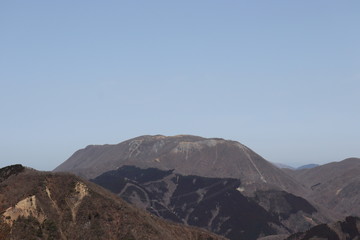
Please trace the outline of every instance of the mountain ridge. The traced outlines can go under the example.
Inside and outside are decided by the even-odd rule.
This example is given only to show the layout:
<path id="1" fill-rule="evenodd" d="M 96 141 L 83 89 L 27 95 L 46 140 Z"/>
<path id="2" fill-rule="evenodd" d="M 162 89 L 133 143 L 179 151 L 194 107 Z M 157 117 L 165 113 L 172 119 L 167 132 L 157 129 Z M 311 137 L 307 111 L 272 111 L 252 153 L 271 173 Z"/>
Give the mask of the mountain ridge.
<path id="1" fill-rule="evenodd" d="M 302 182 L 305 187 L 309 189 L 308 194 L 306 197 L 323 206 L 336 212 L 339 217 L 345 217 L 351 215 L 360 216 L 360 158 L 348 158 L 338 162 L 333 162 L 315 167 L 310 169 L 304 169 L 296 171 L 287 171 L 289 175 Z"/>

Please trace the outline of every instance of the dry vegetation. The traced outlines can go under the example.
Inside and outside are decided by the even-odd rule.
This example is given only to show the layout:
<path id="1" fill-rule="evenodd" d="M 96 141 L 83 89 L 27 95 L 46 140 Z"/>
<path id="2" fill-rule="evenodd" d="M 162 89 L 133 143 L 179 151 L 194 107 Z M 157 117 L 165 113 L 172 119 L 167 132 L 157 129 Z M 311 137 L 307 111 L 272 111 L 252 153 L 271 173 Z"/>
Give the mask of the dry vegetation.
<path id="1" fill-rule="evenodd" d="M 206 231 L 166 222 L 131 206 L 109 192 L 93 184 L 80 179 L 70 174 L 52 173 L 42 173 L 15 165 L 0 170 L 0 239 L 120 239 L 133 240 L 140 239 L 144 240 L 149 239 L 187 239 L 191 240 L 204 239 L 208 240 L 221 238 Z M 18 207 L 17 203 L 31 196 L 36 205 L 31 205 L 37 212 L 31 212 L 28 217 L 26 215 L 14 218 L 5 214 L 12 211 Z M 46 216 L 41 218 L 38 216 Z"/>

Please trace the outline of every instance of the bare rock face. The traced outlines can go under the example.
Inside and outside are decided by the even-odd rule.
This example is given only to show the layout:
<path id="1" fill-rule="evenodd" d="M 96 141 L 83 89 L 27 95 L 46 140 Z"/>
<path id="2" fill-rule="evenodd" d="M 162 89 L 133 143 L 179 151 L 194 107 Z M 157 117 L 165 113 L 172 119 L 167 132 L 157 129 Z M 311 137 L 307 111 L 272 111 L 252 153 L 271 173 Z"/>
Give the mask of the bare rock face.
<path id="1" fill-rule="evenodd" d="M 76 152 L 66 161 L 53 171 L 64 171 L 71 172 L 89 179 L 94 178 L 105 172 L 115 170 L 124 165 L 131 165 L 143 168 L 151 167 L 166 170 L 170 170 L 174 169 L 174 172 L 184 175 L 194 175 L 206 177 L 233 178 L 241 179 L 246 194 L 251 194 L 258 189 L 273 189 L 284 190 L 298 195 L 304 193 L 305 189 L 293 179 L 281 170 L 277 168 L 247 147 L 237 142 L 216 138 L 208 139 L 195 136 L 182 135 L 178 136 L 168 137 L 158 135 L 156 136 L 142 136 L 114 145 L 89 146 Z"/>
<path id="2" fill-rule="evenodd" d="M 167 222 L 131 206 L 113 194 L 96 185 L 81 179 L 71 174 L 53 173 L 46 173 L 24 168 L 20 164 L 0 169 L 0 239 L 18 240 L 27 239 L 110 239 L 141 239 L 156 240 L 160 239 L 171 240 L 175 239 L 202 240 L 219 240 L 223 238 L 203 230 L 188 227 L 178 224 Z"/>
<path id="3" fill-rule="evenodd" d="M 303 183 L 308 189 L 308 193 L 307 198 L 312 200 L 322 206 L 337 214 L 339 217 L 343 217 L 351 215 L 356 216 L 360 216 L 360 158 L 350 158 L 339 162 L 335 162 L 323 165 L 313 168 L 294 171 L 288 171 L 288 173 L 294 177 L 298 181 Z"/>

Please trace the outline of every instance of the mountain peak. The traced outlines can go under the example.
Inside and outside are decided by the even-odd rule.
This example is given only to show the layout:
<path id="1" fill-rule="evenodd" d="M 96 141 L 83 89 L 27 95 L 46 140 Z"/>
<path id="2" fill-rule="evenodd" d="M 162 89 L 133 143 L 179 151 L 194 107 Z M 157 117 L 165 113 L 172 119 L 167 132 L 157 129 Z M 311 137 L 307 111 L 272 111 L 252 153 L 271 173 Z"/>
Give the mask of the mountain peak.
<path id="1" fill-rule="evenodd" d="M 286 190 L 293 193 L 303 191 L 302 187 L 293 181 L 289 176 L 246 146 L 236 141 L 229 140 L 225 140 L 221 138 L 205 138 L 197 136 L 187 135 L 166 136 L 160 135 L 144 135 L 113 145 L 101 145 L 89 146 L 76 152 L 67 160 L 53 171 L 68 171 L 84 177 L 88 179 L 92 179 L 107 171 L 115 170 L 125 165 L 131 165 L 143 168 L 153 167 L 163 170 L 170 170 L 174 169 L 174 172 L 184 175 L 195 175 L 207 177 L 216 177 L 235 178 L 240 179 L 244 183 L 245 191 L 250 193 L 257 189 L 266 189 L 270 186 L 272 188 Z"/>

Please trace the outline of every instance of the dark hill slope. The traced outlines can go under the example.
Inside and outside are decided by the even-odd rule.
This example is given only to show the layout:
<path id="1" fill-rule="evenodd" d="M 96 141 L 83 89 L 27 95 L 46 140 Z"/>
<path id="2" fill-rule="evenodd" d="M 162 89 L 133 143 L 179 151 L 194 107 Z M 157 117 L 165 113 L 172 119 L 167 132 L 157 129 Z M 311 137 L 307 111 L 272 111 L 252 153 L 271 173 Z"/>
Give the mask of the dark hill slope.
<path id="1" fill-rule="evenodd" d="M 114 145 L 95 145 L 89 146 L 76 152 L 67 160 L 56 168 L 54 171 L 66 171 L 71 172 L 89 179 L 94 178 L 107 171 L 115 170 L 124 165 L 131 165 L 143 168 L 151 167 L 166 170 L 174 169 L 174 172 L 184 175 L 194 175 L 207 177 L 228 178 L 236 178 L 241 180 L 246 193 L 251 193 L 258 189 L 271 189 L 284 190 L 299 195 L 304 194 L 304 188 L 284 172 L 265 160 L 249 148 L 237 142 L 215 138 L 210 139 L 194 136 L 182 135 L 178 136 L 168 137 L 159 135 L 155 136 L 142 136 Z"/>
<path id="2" fill-rule="evenodd" d="M 335 223 L 329 224 L 322 224 L 314 227 L 303 233 L 298 233 L 294 234 L 285 240 L 307 240 L 316 239 L 339 240 L 360 240 L 360 219 L 356 217 L 348 217 L 343 221 L 339 221 Z"/>
<path id="3" fill-rule="evenodd" d="M 176 239 L 180 240 L 184 239 L 199 240 L 222 239 L 206 231 L 164 221 L 141 210 L 138 210 L 111 193 L 92 183 L 83 180 L 71 174 L 47 173 L 24 168 L 20 164 L 0 169 L 0 239 L 18 240 L 23 239 L 107 239 L 119 239 L 136 240 L 151 239 L 155 240 L 162 239 L 172 240 Z"/>
<path id="4" fill-rule="evenodd" d="M 145 209 L 158 216 L 175 221 L 204 228 L 231 239 L 256 239 L 263 236 L 293 233 L 297 231 L 303 231 L 314 225 L 318 224 L 324 220 L 318 212 L 316 208 L 304 199 L 283 191 L 275 190 L 263 190 L 255 191 L 253 198 L 243 194 L 244 188 L 241 180 L 232 178 L 209 178 L 191 175 L 185 176 L 169 171 L 164 171 L 152 168 L 143 169 L 132 166 L 124 166 L 116 170 L 107 172 L 99 176 L 92 181 L 110 190 L 129 202 L 137 206 Z"/>

